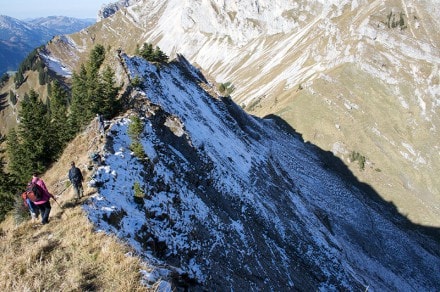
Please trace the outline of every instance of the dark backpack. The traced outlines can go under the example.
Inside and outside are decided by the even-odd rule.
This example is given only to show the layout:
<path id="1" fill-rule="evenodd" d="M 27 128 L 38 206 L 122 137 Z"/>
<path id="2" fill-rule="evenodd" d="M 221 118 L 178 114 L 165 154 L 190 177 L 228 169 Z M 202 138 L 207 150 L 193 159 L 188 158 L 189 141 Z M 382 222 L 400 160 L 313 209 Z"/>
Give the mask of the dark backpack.
<path id="1" fill-rule="evenodd" d="M 35 183 L 30 183 L 27 188 L 26 190 L 26 194 L 29 199 L 33 202 L 35 202 L 39 201 L 43 199 L 43 191 L 40 186 Z"/>

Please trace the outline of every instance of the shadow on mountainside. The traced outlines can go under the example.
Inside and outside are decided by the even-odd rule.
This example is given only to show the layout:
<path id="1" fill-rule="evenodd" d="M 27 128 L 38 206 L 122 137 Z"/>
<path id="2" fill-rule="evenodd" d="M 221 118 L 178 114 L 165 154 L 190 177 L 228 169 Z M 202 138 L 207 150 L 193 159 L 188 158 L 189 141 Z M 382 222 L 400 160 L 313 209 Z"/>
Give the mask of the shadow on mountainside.
<path id="1" fill-rule="evenodd" d="M 359 181 L 344 162 L 330 151 L 326 151 L 309 142 L 305 142 L 301 134 L 294 129 L 284 120 L 279 116 L 271 114 L 264 117 L 264 119 L 271 119 L 283 130 L 299 139 L 303 143 L 312 151 L 318 155 L 323 168 L 337 175 L 348 185 L 352 185 L 362 191 L 361 193 L 366 195 L 368 198 L 361 198 L 367 203 L 369 207 L 375 210 L 380 214 L 384 215 L 399 229 L 411 234 L 413 239 L 415 239 L 423 248 L 440 258 L 440 228 L 433 227 L 416 224 L 411 221 L 404 215 L 400 213 L 395 205 L 391 202 L 386 201 L 376 192 L 374 188 L 367 184 Z"/>

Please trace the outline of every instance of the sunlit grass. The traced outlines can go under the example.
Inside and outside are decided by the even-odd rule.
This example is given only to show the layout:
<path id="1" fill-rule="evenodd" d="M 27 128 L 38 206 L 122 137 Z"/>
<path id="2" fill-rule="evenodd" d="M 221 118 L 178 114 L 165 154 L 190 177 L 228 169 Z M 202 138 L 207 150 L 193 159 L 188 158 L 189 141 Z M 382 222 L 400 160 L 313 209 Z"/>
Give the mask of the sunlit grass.
<path id="1" fill-rule="evenodd" d="M 51 200 L 52 207 L 49 224 L 41 226 L 39 220 L 32 220 L 24 218 L 21 222 L 14 219 L 13 213 L 4 221 L 0 223 L 0 291 L 155 291 L 142 285 L 140 270 L 149 270 L 129 247 L 114 236 L 96 231 L 81 208 L 81 204 L 87 203 L 87 197 L 93 194 L 96 190 L 87 186 L 87 182 L 93 172 L 84 167 L 89 164 L 89 152 L 98 150 L 102 145 L 98 144 L 96 138 L 97 130 L 90 126 L 69 145 L 56 164 L 44 174 L 43 178 L 50 192 L 57 196 L 58 203 Z M 78 203 L 73 202 L 73 190 L 67 182 L 67 173 L 72 160 L 76 161 L 78 166 L 82 169 L 85 180 L 85 197 Z"/>
<path id="2" fill-rule="evenodd" d="M 44 226 L 35 226 L 35 222 L 29 221 L 16 226 L 11 218 L 1 224 L 0 258 L 2 263 L 0 271 L 0 291 L 142 291 L 148 291 L 141 284 L 141 277 L 140 270 L 145 269 L 139 259 L 130 255 L 131 250 L 115 238 L 106 234 L 93 231 L 93 227 L 79 207 L 65 209 L 58 214 L 60 218 L 52 217 L 50 223 Z"/>

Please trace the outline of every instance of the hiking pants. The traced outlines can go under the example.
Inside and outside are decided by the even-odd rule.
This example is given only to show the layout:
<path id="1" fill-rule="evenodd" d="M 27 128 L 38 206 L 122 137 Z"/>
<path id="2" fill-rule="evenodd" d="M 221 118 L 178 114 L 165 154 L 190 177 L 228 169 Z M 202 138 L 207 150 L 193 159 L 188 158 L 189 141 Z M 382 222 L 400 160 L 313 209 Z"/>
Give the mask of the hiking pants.
<path id="1" fill-rule="evenodd" d="M 83 188 L 82 183 L 75 184 L 74 182 L 73 186 L 75 194 L 78 199 L 83 196 Z"/>
<path id="2" fill-rule="evenodd" d="M 49 214 L 51 210 L 51 208 L 50 201 L 48 201 L 42 204 L 38 205 L 37 205 L 40 211 L 42 218 L 42 224 L 47 224 L 49 221 Z"/>
<path id="3" fill-rule="evenodd" d="M 28 197 L 26 200 L 30 213 L 33 214 L 31 213 L 35 214 L 36 218 L 38 216 L 40 212 L 39 213 L 39 209 Z"/>

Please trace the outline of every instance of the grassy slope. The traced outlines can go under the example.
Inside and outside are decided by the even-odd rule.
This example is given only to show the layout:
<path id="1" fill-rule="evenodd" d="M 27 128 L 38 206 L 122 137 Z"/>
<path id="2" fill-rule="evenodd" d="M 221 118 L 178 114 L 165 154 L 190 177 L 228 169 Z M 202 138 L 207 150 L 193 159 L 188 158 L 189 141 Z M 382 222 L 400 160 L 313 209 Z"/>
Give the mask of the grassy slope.
<path id="1" fill-rule="evenodd" d="M 398 100 L 385 84 L 367 74 L 352 64 L 345 64 L 327 73 L 328 79 L 317 79 L 308 87 L 287 96 L 280 95 L 275 99 L 264 101 L 252 111 L 260 116 L 274 112 L 292 125 L 298 132 L 303 134 L 304 139 L 313 143 L 326 150 L 331 150 L 343 159 L 357 177 L 368 183 L 388 201 L 396 203 L 401 213 L 408 216 L 412 221 L 431 226 L 440 225 L 439 217 L 425 204 L 435 205 L 439 198 L 435 194 L 436 183 L 427 174 L 436 172 L 435 166 L 440 164 L 431 145 L 426 145 L 429 124 L 418 124 L 414 126 L 411 121 L 420 114 L 414 106 L 410 111 L 401 107 Z M 416 157 L 409 155 L 409 159 L 405 159 L 401 153 L 409 151 L 398 141 L 405 141 L 423 150 L 424 156 L 430 159 L 426 164 L 415 164 Z M 349 162 L 349 155 L 354 150 L 367 158 L 366 170 L 361 170 L 356 162 Z M 371 129 L 380 129 L 380 134 Z"/>
<path id="2" fill-rule="evenodd" d="M 99 149 L 101 140 L 96 134 L 96 129 L 92 125 L 71 143 L 57 163 L 42 176 L 52 194 L 59 195 L 58 201 L 63 208 L 52 201 L 52 211 L 50 215 L 50 221 L 48 225 L 36 227 L 37 222 L 28 221 L 17 226 L 11 217 L 0 224 L 0 260 L 2 264 L 0 270 L 0 291 L 7 291 L 143 291 L 148 290 L 141 285 L 139 269 L 149 269 L 144 266 L 139 258 L 131 255 L 132 250 L 123 244 L 114 237 L 100 232 L 96 232 L 83 211 L 80 204 L 73 203 L 73 191 L 71 187 L 67 188 L 67 174 L 70 160 L 75 160 L 88 180 L 92 172 L 85 167 L 89 163 L 88 154 Z M 86 186 L 84 202 L 95 190 Z"/>

